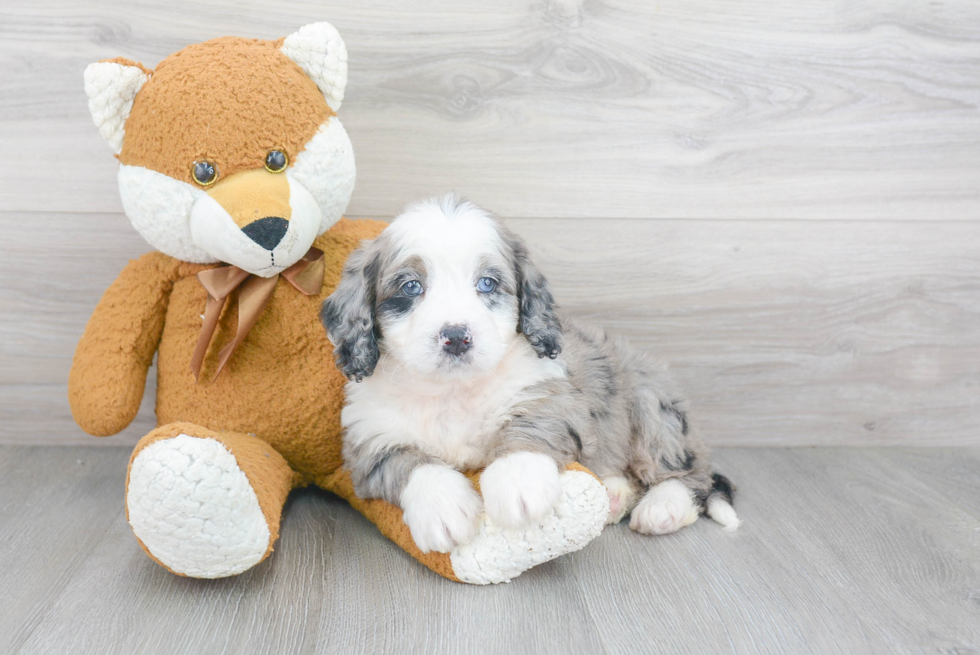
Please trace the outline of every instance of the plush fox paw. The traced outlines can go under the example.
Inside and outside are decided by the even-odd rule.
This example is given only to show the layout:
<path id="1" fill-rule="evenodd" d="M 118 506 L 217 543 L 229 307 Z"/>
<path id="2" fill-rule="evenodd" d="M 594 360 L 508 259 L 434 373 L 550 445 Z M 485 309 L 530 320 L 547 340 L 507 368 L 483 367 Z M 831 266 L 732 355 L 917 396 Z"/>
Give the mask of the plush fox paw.
<path id="1" fill-rule="evenodd" d="M 528 569 L 567 553 L 578 551 L 600 534 L 609 513 L 609 499 L 606 489 L 593 475 L 578 467 L 571 467 L 558 476 L 559 488 L 553 510 L 538 523 L 524 528 L 504 528 L 485 516 L 481 520 L 478 533 L 473 540 L 452 550 L 450 556 L 454 574 L 461 581 L 473 584 L 482 584 L 507 582 Z"/>
<path id="2" fill-rule="evenodd" d="M 175 573 L 196 578 L 217 578 L 239 574 L 261 561 L 269 551 L 273 537 L 253 487 L 230 451 L 218 440 L 180 434 L 172 438 L 156 441 L 139 450 L 132 462 L 127 487 L 127 513 L 134 532 L 150 556 Z"/>

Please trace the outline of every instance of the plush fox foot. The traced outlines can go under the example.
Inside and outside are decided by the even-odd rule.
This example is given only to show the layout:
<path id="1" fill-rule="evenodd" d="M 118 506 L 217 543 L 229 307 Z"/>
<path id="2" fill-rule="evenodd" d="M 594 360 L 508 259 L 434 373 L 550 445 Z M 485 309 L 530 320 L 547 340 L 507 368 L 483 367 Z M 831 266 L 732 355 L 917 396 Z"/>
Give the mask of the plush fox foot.
<path id="1" fill-rule="evenodd" d="M 527 528 L 509 529 L 498 526 L 485 516 L 481 517 L 477 534 L 473 540 L 446 553 L 432 552 L 422 553 L 415 544 L 408 526 L 404 523 L 401 509 L 380 500 L 364 500 L 356 496 L 348 473 L 342 469 L 323 481 L 322 486 L 345 498 L 356 509 L 378 526 L 382 533 L 423 564 L 448 579 L 474 584 L 485 584 L 507 582 L 534 566 L 582 548 L 600 534 L 609 513 L 609 498 L 606 490 L 599 480 L 583 467 L 573 464 L 559 476 L 561 491 L 553 513 L 537 524 Z M 478 472 L 467 474 L 474 485 L 478 487 Z"/>
<path id="2" fill-rule="evenodd" d="M 580 550 L 601 533 L 609 512 L 609 496 L 602 483 L 584 468 L 570 468 L 560 475 L 561 492 L 553 514 L 549 515 L 538 525 L 523 529 L 509 529 L 496 526 L 487 516 L 482 519 L 478 536 L 468 544 L 455 548 L 450 554 L 450 560 L 457 577 L 464 582 L 475 584 L 507 582 L 529 569 L 564 554 Z"/>
<path id="3" fill-rule="evenodd" d="M 254 566 L 268 556 L 278 535 L 281 510 L 292 484 L 293 473 L 283 458 L 270 446 L 257 438 L 237 433 L 217 433 L 193 424 L 180 423 L 161 426 L 142 439 L 132 454 L 127 482 L 127 512 L 130 523 L 141 545 L 152 558 L 176 574 L 199 578 L 219 578 L 238 574 Z"/>
<path id="4" fill-rule="evenodd" d="M 175 574 L 199 578 L 217 578 L 240 574 L 268 557 L 278 536 L 282 508 L 296 476 L 285 461 L 268 443 L 249 435 L 230 432 L 215 432 L 194 424 L 176 423 L 159 427 L 140 441 L 131 457 L 127 485 L 127 515 L 138 541 L 151 558 Z M 607 490 L 586 468 L 574 464 L 559 476 L 561 489 L 554 513 L 529 528 L 504 529 L 483 516 L 475 539 L 446 553 L 419 551 L 403 518 L 401 509 L 380 500 L 364 500 L 355 496 L 348 472 L 340 470 L 319 481 L 321 487 L 338 494 L 378 526 L 384 534 L 430 569 L 452 580 L 476 584 L 507 582 L 531 567 L 582 548 L 600 533 L 610 511 Z M 478 486 L 478 473 L 470 473 L 471 482 Z"/>

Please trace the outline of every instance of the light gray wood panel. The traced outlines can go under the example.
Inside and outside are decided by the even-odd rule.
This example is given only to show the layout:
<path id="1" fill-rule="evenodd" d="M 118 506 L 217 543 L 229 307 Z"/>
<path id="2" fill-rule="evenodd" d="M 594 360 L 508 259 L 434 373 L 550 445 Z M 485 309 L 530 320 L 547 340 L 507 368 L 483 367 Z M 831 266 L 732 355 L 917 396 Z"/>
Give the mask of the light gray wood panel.
<path id="1" fill-rule="evenodd" d="M 67 381 L 74 349 L 97 302 L 129 260 L 151 249 L 122 214 L 32 214 L 28 221 L 20 214 L 0 212 L 0 222 L 11 236 L 3 246 L 0 262 L 0 415 L 0 442 L 36 443 L 39 437 L 43 443 L 101 445 L 133 444 L 154 426 L 155 367 L 150 371 L 145 396 L 136 421 L 119 436 L 103 440 L 85 435 L 73 422 L 67 399 Z M 39 243 L 39 235 L 60 235 L 49 243 Z"/>
<path id="2" fill-rule="evenodd" d="M 970 222 L 918 222 L 914 223 L 778 221 L 526 221 L 511 222 L 526 238 L 567 312 L 629 337 L 635 345 L 667 361 L 694 402 L 693 414 L 710 443 L 729 445 L 977 444 L 980 434 L 980 225 Z"/>
<path id="3" fill-rule="evenodd" d="M 894 444 L 965 445 L 980 442 L 980 224 L 968 221 L 896 222 L 581 220 L 520 219 L 509 224 L 527 239 L 537 261 L 551 281 L 566 313 L 603 325 L 668 362 L 693 400 L 694 416 L 709 443 L 724 445 L 825 445 Z M 28 229 L 14 222 L 7 238 L 12 250 L 0 262 L 0 305 L 5 309 L 0 328 L 0 441 L 8 443 L 96 443 L 72 424 L 64 388 L 74 348 L 95 303 L 128 259 L 147 248 L 121 215 L 36 214 Z M 133 443 L 153 425 L 151 383 L 137 424 L 107 443 Z M 66 235 L 46 249 L 36 249 L 30 241 L 38 231 Z"/>
<path id="4" fill-rule="evenodd" d="M 279 543 L 271 559 L 238 578 L 210 581 L 180 578 L 163 571 L 140 551 L 120 510 L 127 452 L 120 449 L 58 449 L 2 447 L 0 457 L 0 514 L 0 561 L 18 564 L 0 568 L 0 628 L 17 637 L 0 646 L 0 651 L 14 653 L 367 653 L 423 652 L 460 653 L 606 652 L 861 653 L 972 652 L 980 646 L 979 496 L 975 492 L 980 455 L 976 449 L 718 449 L 715 464 L 740 485 L 736 503 L 745 524 L 733 535 L 704 519 L 670 537 L 644 538 L 623 525 L 610 527 L 585 550 L 536 568 L 505 586 L 475 587 L 447 582 L 412 561 L 338 498 L 315 491 L 296 492 L 287 507 Z"/>
<path id="5" fill-rule="evenodd" d="M 160 4 L 139 0 L 121 6 L 108 0 L 44 0 L 4 5 L 0 29 L 0 148 L 29 154 L 29 165 L 7 165 L 0 179 L 0 205 L 12 211 L 119 211 L 113 159 L 90 122 L 80 80 L 85 64 L 104 58 L 124 55 L 151 65 L 187 44 L 227 34 L 267 38 L 283 36 L 309 21 L 329 19 L 343 32 L 350 54 L 350 87 L 341 114 L 358 156 L 359 178 L 350 212 L 362 216 L 390 216 L 421 195 L 457 188 L 506 216 L 564 217 L 976 219 L 980 205 L 980 6 L 972 0 L 934 2 L 863 0 L 848 3 L 686 0 L 656 2 L 554 0 L 493 3 L 434 1 L 407 5 L 389 0 L 353 3 L 228 1 L 208 5 L 182 0 Z"/>

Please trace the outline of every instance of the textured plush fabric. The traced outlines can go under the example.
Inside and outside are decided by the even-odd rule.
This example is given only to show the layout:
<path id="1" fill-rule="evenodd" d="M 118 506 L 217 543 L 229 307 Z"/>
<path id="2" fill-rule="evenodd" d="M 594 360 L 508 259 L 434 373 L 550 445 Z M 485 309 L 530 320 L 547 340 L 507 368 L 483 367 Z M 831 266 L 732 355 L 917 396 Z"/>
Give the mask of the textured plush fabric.
<path id="1" fill-rule="evenodd" d="M 302 477 L 304 485 L 341 467 L 339 414 L 342 406 L 345 380 L 333 364 L 332 347 L 318 318 L 320 305 L 337 285 L 345 259 L 362 239 L 372 238 L 384 228 L 383 222 L 342 220 L 316 240 L 314 245 L 325 252 L 324 285 L 319 295 L 306 296 L 281 280 L 265 310 L 219 376 L 212 381 L 221 348 L 234 338 L 237 325 L 237 304 L 233 294 L 220 319 L 201 369 L 200 382 L 195 383 L 189 364 L 201 325 L 199 316 L 206 301 L 206 292 L 194 276 L 197 267 L 187 267 L 191 276 L 174 281 L 167 317 L 159 347 L 157 405 L 159 423 L 186 421 L 227 430 L 252 433 L 269 442 Z"/>
<path id="2" fill-rule="evenodd" d="M 143 438 L 132 454 L 127 475 L 127 515 L 142 547 L 153 559 L 176 574 L 197 577 L 222 577 L 243 572 L 269 556 L 278 537 L 282 507 L 294 481 L 294 474 L 287 463 L 269 444 L 254 436 L 231 432 L 216 432 L 190 423 L 175 423 L 159 427 Z M 165 554 L 171 566 L 165 564 L 156 556 Z M 209 521 L 212 527 L 203 530 L 199 525 Z M 140 536 L 151 537 L 149 544 Z"/>
<path id="3" fill-rule="evenodd" d="M 162 333 L 173 281 L 203 267 L 185 264 L 160 253 L 150 253 L 129 264 L 105 293 L 96 308 L 77 347 L 69 377 L 69 401 L 74 418 L 83 430 L 95 436 L 112 436 L 125 428 L 134 419 L 142 398 L 146 375 Z"/>
<path id="4" fill-rule="evenodd" d="M 214 266 L 183 263 L 158 253 L 150 253 L 130 263 L 100 301 L 79 344 L 69 382 L 69 395 L 75 420 L 89 433 L 103 436 L 116 433 L 130 423 L 139 407 L 147 368 L 159 347 L 156 410 L 159 424 L 187 422 L 218 430 L 256 434 L 272 445 L 300 475 L 303 485 L 334 471 L 341 465 L 339 413 L 342 405 L 344 379 L 333 364 L 332 347 L 318 318 L 319 306 L 337 285 L 346 256 L 364 239 L 375 237 L 384 227 L 384 222 L 342 220 L 314 242 L 325 254 L 324 285 L 319 295 L 305 296 L 281 280 L 265 310 L 220 376 L 211 382 L 221 348 L 234 338 L 237 324 L 237 305 L 234 294 L 223 312 L 202 367 L 200 383 L 195 381 L 189 365 L 199 333 L 207 294 L 195 275 Z"/>
<path id="5" fill-rule="evenodd" d="M 267 153 L 274 149 L 284 151 L 292 162 L 333 113 L 314 81 L 294 62 L 278 50 L 283 42 L 224 37 L 188 47 L 160 62 L 137 96 L 125 126 L 126 135 L 119 158 L 120 163 L 148 168 L 185 182 L 194 183 L 191 174 L 191 162 L 204 160 L 215 164 L 222 178 L 240 171 L 263 167 Z M 242 124 L 261 125 L 262 129 L 242 133 Z M 181 116 L 181 124 L 173 124 L 160 116 Z M 180 104 L 180 111 L 169 111 L 167 105 Z"/>
<path id="6" fill-rule="evenodd" d="M 609 497 L 604 486 L 592 473 L 576 465 L 560 475 L 561 494 L 552 514 L 543 519 L 541 523 L 524 529 L 502 529 L 484 517 L 480 524 L 478 533 L 472 542 L 454 549 L 450 555 L 453 572 L 460 581 L 475 584 L 487 584 L 507 582 L 528 569 L 562 555 L 580 550 L 601 533 L 609 513 Z"/>
<path id="7" fill-rule="evenodd" d="M 100 133 L 118 155 L 122 149 L 125 122 L 130 114 L 136 95 L 149 78 L 151 72 L 137 63 L 123 58 L 118 58 L 97 63 L 88 67 L 84 76 L 86 93 L 89 98 L 89 107 L 94 121 L 99 128 Z"/>
<path id="8" fill-rule="evenodd" d="M 298 64 L 315 82 L 325 97 L 327 103 L 334 112 L 338 111 L 345 94 L 347 75 L 347 53 L 345 45 L 336 29 L 328 23 L 320 22 L 304 26 L 283 40 L 281 51 Z"/>

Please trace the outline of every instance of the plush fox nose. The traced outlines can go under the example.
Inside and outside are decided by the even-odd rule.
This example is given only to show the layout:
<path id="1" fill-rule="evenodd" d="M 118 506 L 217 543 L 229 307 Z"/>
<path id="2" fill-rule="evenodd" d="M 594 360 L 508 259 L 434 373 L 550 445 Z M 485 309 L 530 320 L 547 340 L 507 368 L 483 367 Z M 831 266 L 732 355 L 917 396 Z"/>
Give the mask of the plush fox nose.
<path id="1" fill-rule="evenodd" d="M 472 343 L 472 337 L 470 332 L 466 326 L 460 325 L 445 325 L 440 332 L 440 337 L 443 343 L 443 350 L 455 356 L 459 356 L 470 350 Z"/>
<path id="2" fill-rule="evenodd" d="M 272 216 L 257 220 L 243 227 L 242 230 L 248 237 L 267 250 L 273 250 L 280 242 L 285 235 L 289 226 L 289 222 L 281 217 Z"/>

